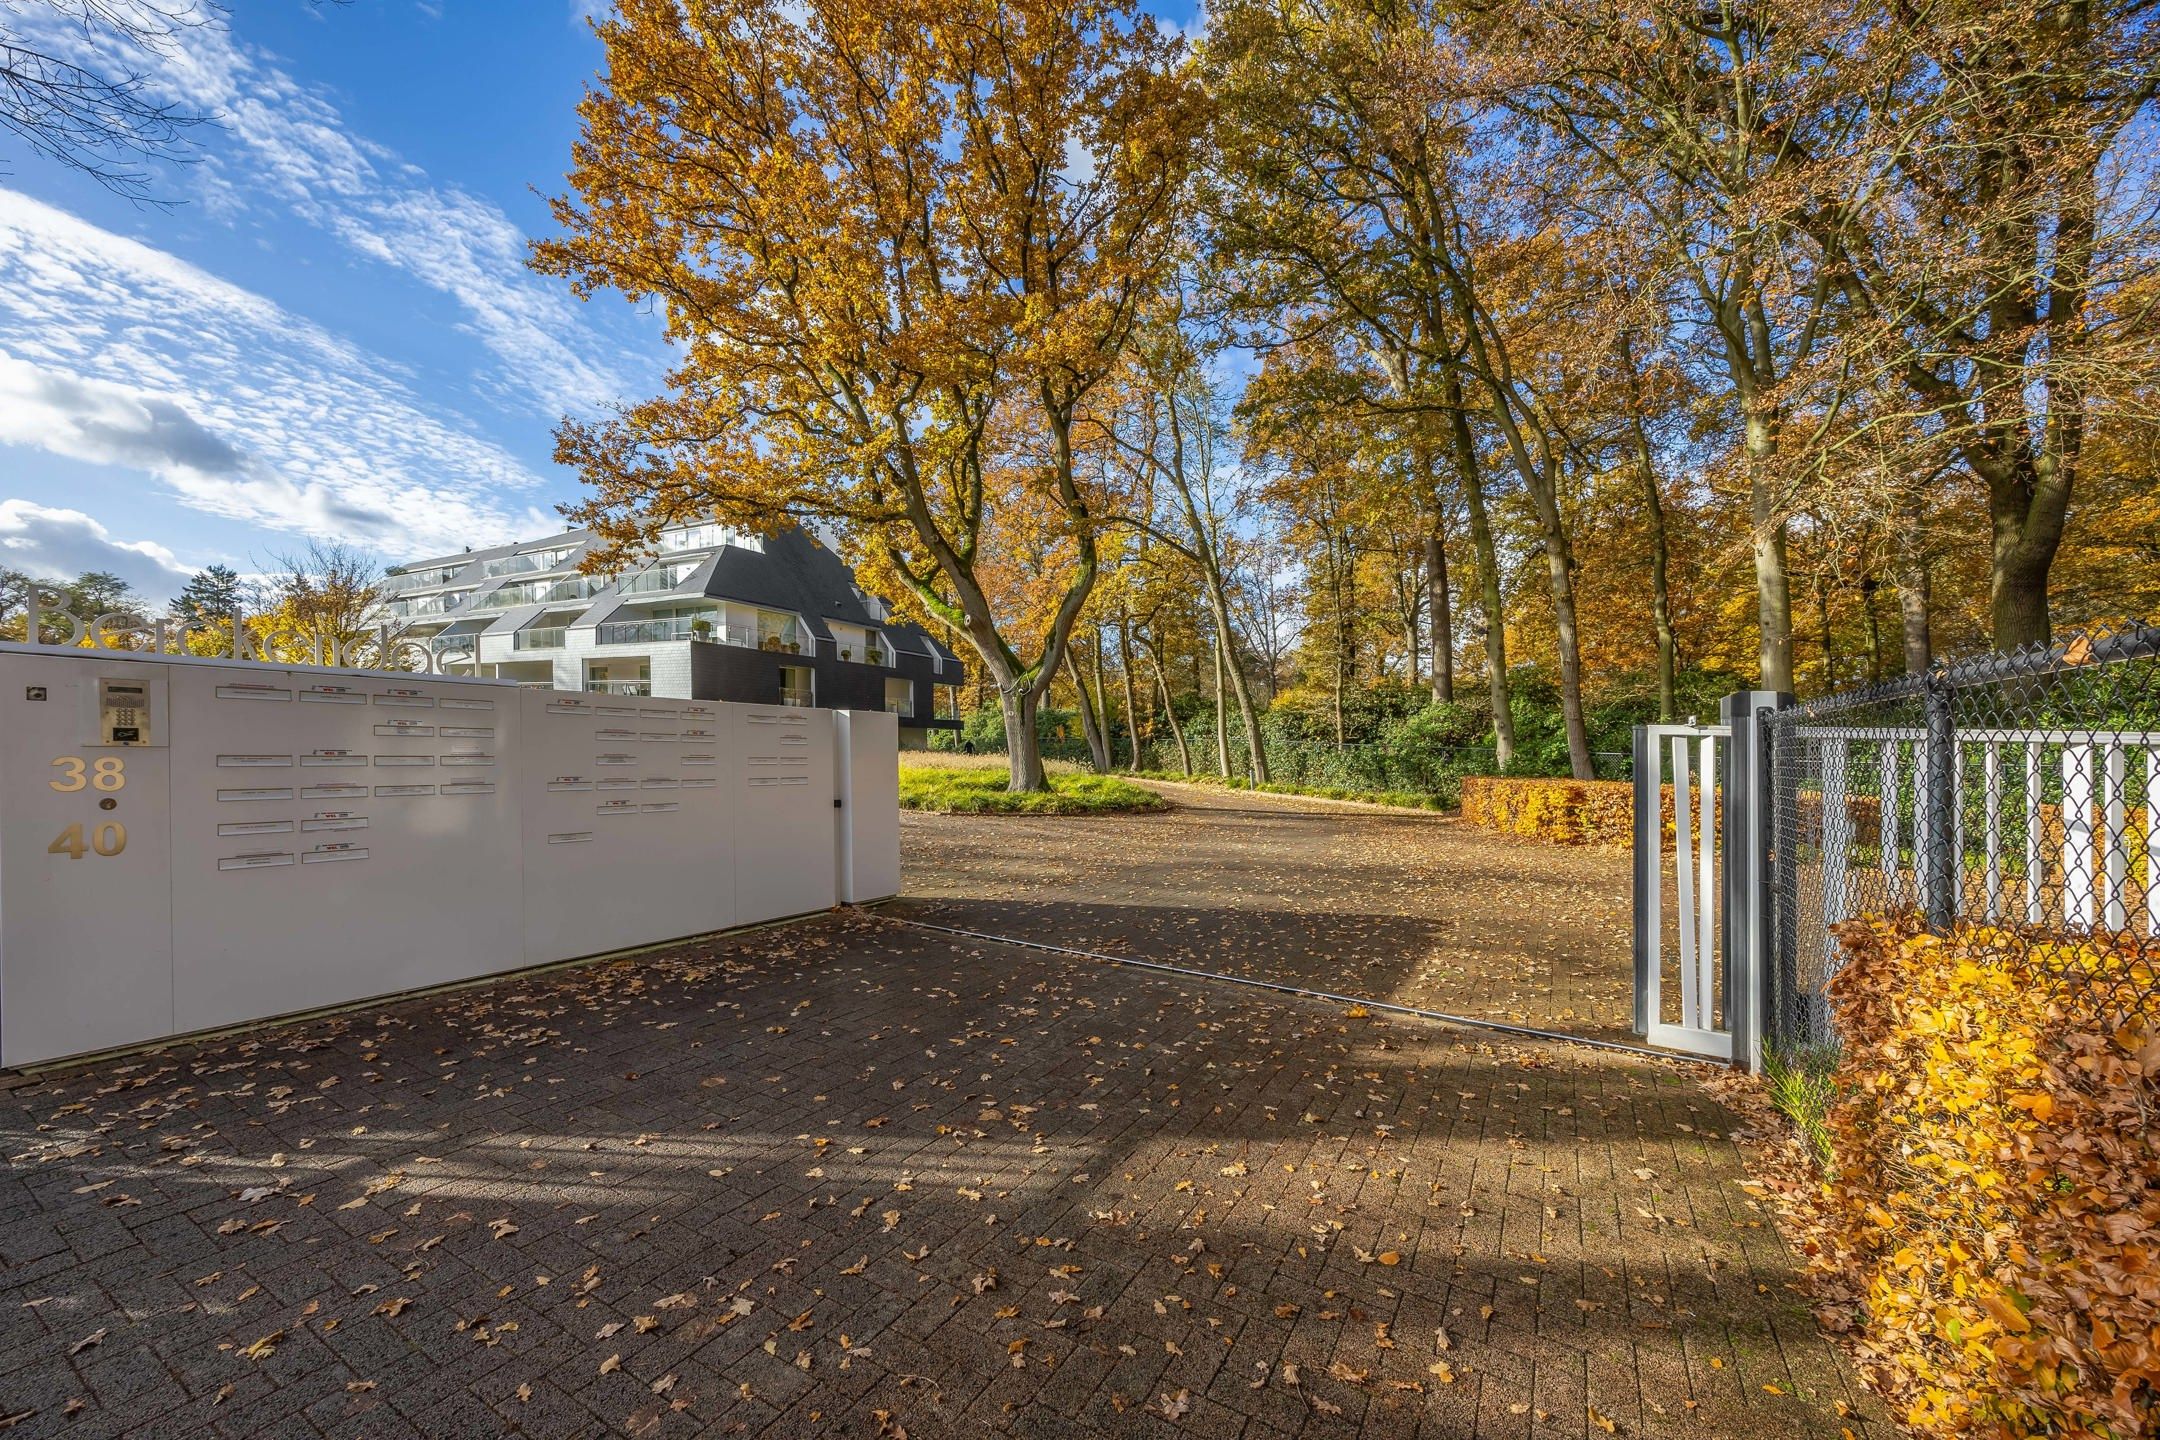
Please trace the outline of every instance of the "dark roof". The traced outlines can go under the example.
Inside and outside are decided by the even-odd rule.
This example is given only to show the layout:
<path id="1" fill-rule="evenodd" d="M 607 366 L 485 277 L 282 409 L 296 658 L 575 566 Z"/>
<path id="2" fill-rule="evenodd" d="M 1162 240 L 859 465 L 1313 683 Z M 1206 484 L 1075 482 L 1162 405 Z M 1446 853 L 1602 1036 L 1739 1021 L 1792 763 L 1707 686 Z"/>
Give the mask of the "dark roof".
<path id="1" fill-rule="evenodd" d="M 873 616 L 851 568 L 837 555 L 799 526 L 790 526 L 764 537 L 762 551 L 727 545 L 717 553 L 704 587 L 706 595 L 782 608 L 802 614 L 818 638 L 833 639 L 826 622 L 833 620 L 883 631 L 896 648 L 936 654 L 954 664 L 958 656 L 919 625 L 897 620 L 879 620 Z"/>

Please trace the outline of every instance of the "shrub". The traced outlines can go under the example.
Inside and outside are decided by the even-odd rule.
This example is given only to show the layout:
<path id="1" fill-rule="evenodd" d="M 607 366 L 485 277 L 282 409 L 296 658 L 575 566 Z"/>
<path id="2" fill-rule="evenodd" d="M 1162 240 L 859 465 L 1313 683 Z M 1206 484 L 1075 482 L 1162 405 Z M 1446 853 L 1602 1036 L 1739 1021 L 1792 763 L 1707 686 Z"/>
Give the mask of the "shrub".
<path id="1" fill-rule="evenodd" d="M 1627 844 L 1633 840 L 1633 786 L 1629 783 L 1527 778 L 1465 777 L 1462 783 L 1462 813 L 1464 820 L 1506 833 L 1558 844 Z"/>
<path id="2" fill-rule="evenodd" d="M 1141 786 L 1111 776 L 1063 772 L 1049 774 L 1050 791 L 1014 793 L 1006 789 L 1007 777 L 1002 769 L 902 764 L 898 775 L 901 808 L 948 814 L 1024 813 L 1053 815 L 1160 810 L 1168 808 L 1161 797 Z"/>
<path id="3" fill-rule="evenodd" d="M 1838 927 L 1848 961 L 1830 989 L 1843 1049 L 1828 1124 L 1832 1162 L 1822 1190 L 1835 1262 L 1865 1290 L 1863 1342 L 1916 1430 L 1941 1435 L 2128 1437 L 2151 1434 L 2160 1392 L 2160 947 L 2113 935 L 2082 941 L 1970 925 L 1932 936 L 1908 918 L 1872 918 Z"/>
<path id="4" fill-rule="evenodd" d="M 1461 813 L 1464 820 L 1503 832 L 1555 844 L 1632 846 L 1634 830 L 1634 784 L 1630 781 L 1582 781 L 1536 777 L 1465 777 L 1461 780 Z M 1662 786 L 1662 837 L 1668 848 L 1675 836 L 1673 788 Z M 1722 830 L 1722 807 L 1713 797 L 1712 830 Z M 1691 822 L 1699 818 L 1699 792 L 1690 790 Z"/>

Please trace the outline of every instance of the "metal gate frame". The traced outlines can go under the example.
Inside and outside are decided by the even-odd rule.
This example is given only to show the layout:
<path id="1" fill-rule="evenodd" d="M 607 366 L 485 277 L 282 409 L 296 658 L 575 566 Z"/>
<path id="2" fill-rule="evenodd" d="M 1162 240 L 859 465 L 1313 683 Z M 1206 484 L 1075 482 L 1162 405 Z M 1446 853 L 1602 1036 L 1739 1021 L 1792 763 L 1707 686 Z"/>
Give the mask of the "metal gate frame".
<path id="1" fill-rule="evenodd" d="M 1791 702 L 1775 692 L 1742 691 L 1723 698 L 1719 723 L 1656 724 L 1635 727 L 1634 900 L 1635 1031 L 1656 1046 L 1759 1070 L 1761 1065 L 1762 959 L 1769 953 L 1771 833 L 1762 716 Z M 1678 1024 L 1662 1019 L 1664 942 L 1662 921 L 1663 783 L 1669 754 L 1673 779 L 1681 1014 Z"/>

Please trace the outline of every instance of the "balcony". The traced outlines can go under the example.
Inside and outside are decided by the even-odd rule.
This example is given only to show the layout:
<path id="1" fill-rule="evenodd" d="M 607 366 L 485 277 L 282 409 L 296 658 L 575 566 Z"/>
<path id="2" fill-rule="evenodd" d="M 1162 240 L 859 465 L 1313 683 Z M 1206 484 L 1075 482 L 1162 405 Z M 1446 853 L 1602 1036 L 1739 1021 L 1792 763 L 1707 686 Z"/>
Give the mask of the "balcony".
<path id="1" fill-rule="evenodd" d="M 665 593 L 680 589 L 694 572 L 695 566 L 682 569 L 679 574 L 672 574 L 666 569 L 644 571 L 633 577 L 622 586 L 620 593 L 626 595 Z"/>
<path id="2" fill-rule="evenodd" d="M 892 701 L 887 701 L 884 708 L 886 712 L 905 719 L 913 718 L 913 706 L 910 702 Z"/>
<path id="3" fill-rule="evenodd" d="M 565 563 L 574 551 L 566 549 L 542 552 L 533 552 L 502 557 L 483 563 L 481 573 L 484 578 L 493 578 L 551 570 Z"/>
<path id="4" fill-rule="evenodd" d="M 442 567 L 388 576 L 382 582 L 380 588 L 385 595 L 393 596 L 414 590 L 425 589 L 446 584 L 464 567 L 460 566 Z"/>
<path id="5" fill-rule="evenodd" d="M 884 668 L 893 668 L 897 663 L 894 651 L 881 637 L 873 636 L 867 644 L 854 641 L 837 641 L 832 644 L 838 659 L 844 662 L 869 665 Z"/>
<path id="6" fill-rule="evenodd" d="M 396 618 L 417 619 L 455 613 L 471 592 L 461 591 L 454 593 L 422 596 L 388 602 L 384 607 L 385 612 Z"/>
<path id="7" fill-rule="evenodd" d="M 701 638 L 714 627 L 707 622 L 695 636 L 692 627 L 700 623 L 685 617 L 672 617 L 655 620 L 632 622 L 607 622 L 596 626 L 595 643 L 599 645 L 621 645 L 657 643 Z"/>
<path id="8" fill-rule="evenodd" d="M 798 708 L 814 708 L 814 693 L 810 688 L 788 687 L 783 686 L 780 693 L 782 705 Z"/>
<path id="9" fill-rule="evenodd" d="M 588 692 L 624 696 L 643 696 L 648 697 L 652 695 L 652 682 L 648 680 L 606 680 L 588 679 L 585 688 Z"/>
<path id="10" fill-rule="evenodd" d="M 511 648 L 515 651 L 560 649 L 564 646 L 568 627 L 564 626 L 532 627 L 513 632 Z"/>
<path id="11" fill-rule="evenodd" d="M 604 582 L 590 577 L 579 576 L 553 581 L 529 582 L 501 587 L 480 600 L 476 608 L 483 610 L 503 609 L 535 604 L 548 604 L 589 599 Z"/>

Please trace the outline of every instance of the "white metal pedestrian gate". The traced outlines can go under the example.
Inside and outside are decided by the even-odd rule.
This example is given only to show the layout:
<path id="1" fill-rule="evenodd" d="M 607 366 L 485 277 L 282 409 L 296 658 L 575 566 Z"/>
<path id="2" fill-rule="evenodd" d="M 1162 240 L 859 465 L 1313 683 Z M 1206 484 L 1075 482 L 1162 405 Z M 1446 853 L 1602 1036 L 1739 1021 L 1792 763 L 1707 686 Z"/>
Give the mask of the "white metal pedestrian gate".
<path id="1" fill-rule="evenodd" d="M 1760 716 L 1783 703 L 1774 693 L 1749 691 L 1724 697 L 1720 722 L 1637 726 L 1634 739 L 1635 831 L 1634 897 L 1635 1031 L 1656 1046 L 1758 1069 L 1762 940 L 1771 856 L 1766 808 L 1759 802 L 1764 774 Z M 1671 903 L 1664 863 L 1667 813 L 1671 815 Z"/>
<path id="2" fill-rule="evenodd" d="M 1725 979 L 1719 921 L 1724 871 L 1718 814 L 1722 760 L 1730 752 L 1730 726 L 1689 724 L 1643 726 L 1636 782 L 1636 930 L 1637 1028 L 1650 1044 L 1730 1061 L 1733 1037 L 1723 1022 Z M 1664 787 L 1671 784 L 1673 905 L 1668 939 L 1663 865 Z M 1665 984 L 1669 961 L 1677 971 L 1679 1002 L 1676 1019 L 1668 1019 Z"/>

